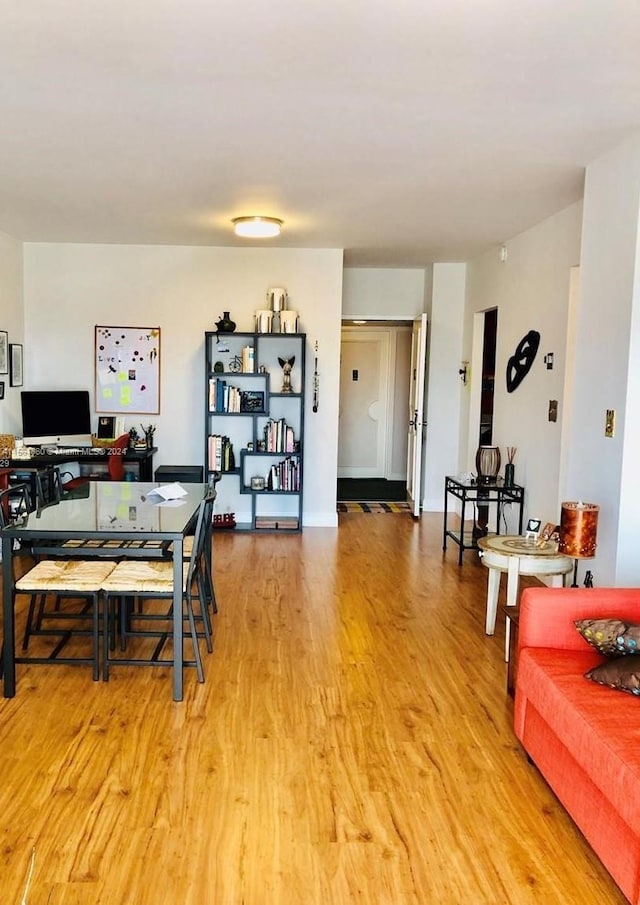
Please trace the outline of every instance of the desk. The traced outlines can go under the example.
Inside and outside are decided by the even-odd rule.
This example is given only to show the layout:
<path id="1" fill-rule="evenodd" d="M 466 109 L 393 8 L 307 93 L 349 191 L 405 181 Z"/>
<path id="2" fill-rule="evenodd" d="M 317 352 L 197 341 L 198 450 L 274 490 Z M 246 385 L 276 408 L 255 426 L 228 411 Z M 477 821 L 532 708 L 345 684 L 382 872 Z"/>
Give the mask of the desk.
<path id="1" fill-rule="evenodd" d="M 0 461 L 0 465 L 6 466 L 16 470 L 43 467 L 54 465 L 60 466 L 66 463 L 91 464 L 101 463 L 105 465 L 109 454 L 109 448 L 97 447 L 89 447 L 81 450 L 76 449 L 64 450 L 54 454 L 42 452 L 33 455 L 28 459 L 18 459 L 13 457 Z M 124 464 L 133 463 L 137 464 L 139 480 L 146 482 L 153 481 L 153 454 L 158 451 L 156 447 L 142 449 L 126 449 L 124 456 Z"/>
<path id="2" fill-rule="evenodd" d="M 517 485 L 505 486 L 501 477 L 493 484 L 478 484 L 470 479 L 465 481 L 448 475 L 445 479 L 444 503 L 443 551 L 446 551 L 447 537 L 451 538 L 459 547 L 458 565 L 462 565 L 462 560 L 464 549 L 478 549 L 477 537 L 470 531 L 465 532 L 465 511 L 467 502 L 487 507 L 492 503 L 496 503 L 496 518 L 495 533 L 500 535 L 500 521 L 504 505 L 510 503 L 518 506 L 518 532 L 522 534 L 523 516 L 524 487 Z M 448 502 L 450 496 L 461 501 L 460 528 L 457 532 L 448 528 Z"/>
<path id="3" fill-rule="evenodd" d="M 482 561 L 489 571 L 485 632 L 490 635 L 494 633 L 501 573 L 507 572 L 507 607 L 516 606 L 520 575 L 551 577 L 551 587 L 563 587 L 564 576 L 573 570 L 573 561 L 570 557 L 557 553 L 557 544 L 548 542 L 540 546 L 522 536 L 496 535 L 489 535 L 478 540 Z M 508 658 L 508 636 L 507 638 L 506 658 Z"/>
<path id="4" fill-rule="evenodd" d="M 15 660 L 15 616 L 13 598 L 14 581 L 12 547 L 14 538 L 47 541 L 80 539 L 145 540 L 161 540 L 173 543 L 174 591 L 173 614 L 174 654 L 173 699 L 180 702 L 183 696 L 183 615 L 182 594 L 183 572 L 183 539 L 195 521 L 199 504 L 207 492 L 207 484 L 188 484 L 180 505 L 159 505 L 148 500 L 147 495 L 157 483 L 119 482 L 89 482 L 89 498 L 67 499 L 29 514 L 22 524 L 9 526 L 0 532 L 2 540 L 4 655 L 4 697 L 14 697 L 16 689 Z"/>

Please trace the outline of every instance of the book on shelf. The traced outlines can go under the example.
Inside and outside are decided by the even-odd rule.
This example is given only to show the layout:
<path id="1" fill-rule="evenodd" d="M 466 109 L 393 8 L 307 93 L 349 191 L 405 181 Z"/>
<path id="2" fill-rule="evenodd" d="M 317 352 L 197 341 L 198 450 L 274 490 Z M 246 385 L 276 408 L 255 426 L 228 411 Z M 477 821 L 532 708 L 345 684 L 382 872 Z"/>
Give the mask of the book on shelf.
<path id="1" fill-rule="evenodd" d="M 267 482 L 267 489 L 273 491 L 280 491 L 299 492 L 300 488 L 300 466 L 299 461 L 288 457 L 279 463 L 275 463 L 270 467 Z"/>
<path id="2" fill-rule="evenodd" d="M 227 436 L 217 435 L 210 435 L 208 438 L 208 466 L 210 471 L 216 471 L 227 472 L 235 469 L 235 458 L 233 450 L 233 445 Z"/>
<path id="3" fill-rule="evenodd" d="M 255 368 L 254 347 L 250 345 L 242 347 L 241 356 L 241 368 L 243 373 L 254 373 Z"/>
<path id="4" fill-rule="evenodd" d="M 243 392 L 238 388 L 229 384 L 221 378 L 210 378 L 209 383 L 209 411 L 212 413 L 239 413 L 242 409 L 242 400 Z"/>
<path id="5" fill-rule="evenodd" d="M 277 420 L 271 419 L 267 422 L 264 429 L 265 451 L 270 452 L 288 452 L 293 453 L 295 449 L 294 431 L 292 427 L 286 424 L 285 418 L 282 418 Z"/>

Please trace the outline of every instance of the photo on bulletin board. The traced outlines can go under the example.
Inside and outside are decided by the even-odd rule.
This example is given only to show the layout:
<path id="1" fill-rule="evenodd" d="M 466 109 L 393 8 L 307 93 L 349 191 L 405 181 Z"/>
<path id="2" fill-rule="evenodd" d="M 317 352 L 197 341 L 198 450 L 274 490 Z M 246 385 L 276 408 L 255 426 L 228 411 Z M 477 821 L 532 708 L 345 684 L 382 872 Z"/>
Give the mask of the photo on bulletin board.
<path id="1" fill-rule="evenodd" d="M 95 326 L 95 399 L 97 412 L 141 414 L 160 414 L 160 327 L 135 327 Z"/>

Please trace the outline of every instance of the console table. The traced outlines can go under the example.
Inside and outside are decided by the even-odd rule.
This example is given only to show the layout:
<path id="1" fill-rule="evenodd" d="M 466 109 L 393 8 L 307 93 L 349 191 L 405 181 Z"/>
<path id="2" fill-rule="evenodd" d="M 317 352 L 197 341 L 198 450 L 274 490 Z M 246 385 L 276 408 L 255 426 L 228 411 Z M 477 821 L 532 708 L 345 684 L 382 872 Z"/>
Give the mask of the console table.
<path id="1" fill-rule="evenodd" d="M 462 565 L 463 552 L 467 549 L 478 549 L 477 538 L 472 531 L 465 531 L 465 510 L 468 503 L 486 507 L 493 503 L 496 503 L 496 518 L 495 533 L 500 535 L 500 521 L 504 506 L 507 502 L 518 506 L 518 533 L 522 534 L 523 518 L 524 487 L 517 485 L 505 486 L 502 478 L 491 484 L 479 484 L 473 479 L 464 480 L 448 475 L 445 479 L 444 503 L 443 551 L 446 551 L 447 538 L 451 538 L 459 547 L 458 565 Z M 453 497 L 461 502 L 460 525 L 458 531 L 448 527 L 449 497 Z"/>

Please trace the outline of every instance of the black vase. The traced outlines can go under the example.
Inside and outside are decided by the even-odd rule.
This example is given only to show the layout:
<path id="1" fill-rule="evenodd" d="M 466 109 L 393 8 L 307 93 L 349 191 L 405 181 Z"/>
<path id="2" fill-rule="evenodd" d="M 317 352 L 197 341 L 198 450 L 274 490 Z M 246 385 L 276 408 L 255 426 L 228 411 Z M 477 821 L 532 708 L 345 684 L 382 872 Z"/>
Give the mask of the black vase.
<path id="1" fill-rule="evenodd" d="M 217 332 L 228 333 L 233 333 L 236 328 L 236 323 L 230 319 L 230 313 L 227 311 L 223 312 L 223 316 L 220 320 L 216 322 L 216 326 Z"/>

